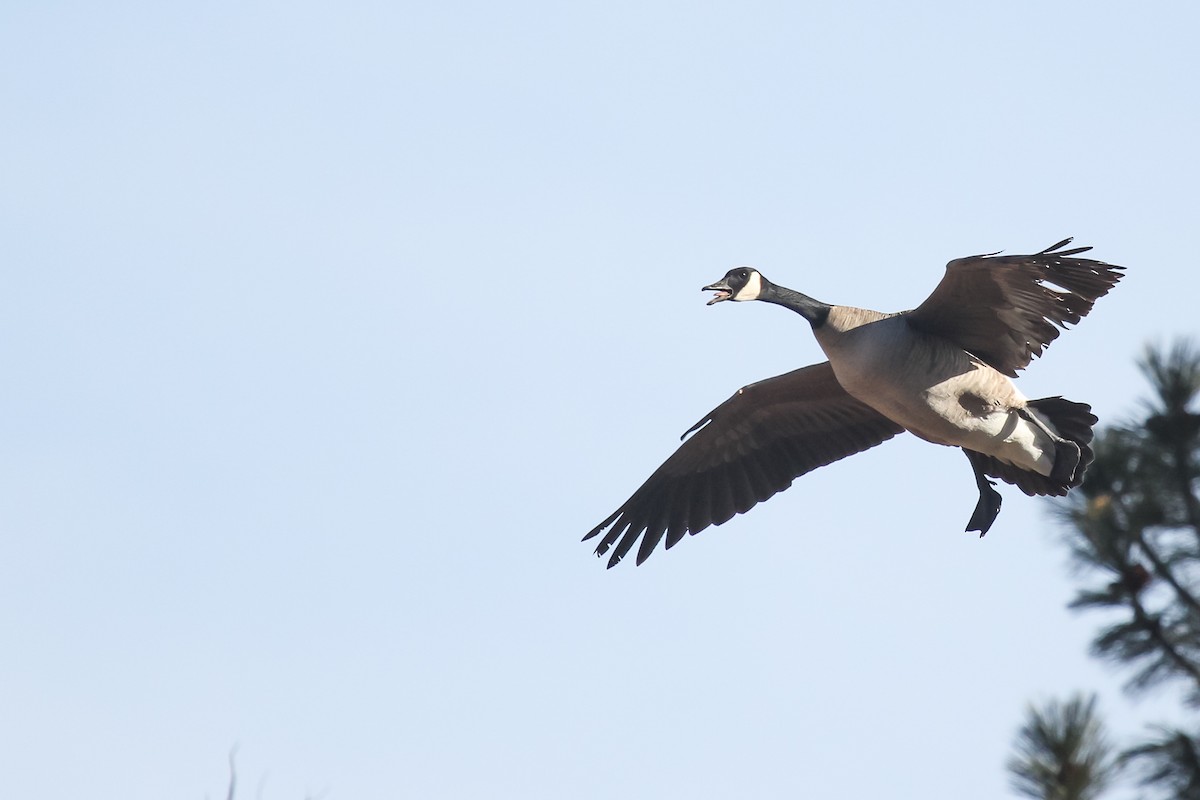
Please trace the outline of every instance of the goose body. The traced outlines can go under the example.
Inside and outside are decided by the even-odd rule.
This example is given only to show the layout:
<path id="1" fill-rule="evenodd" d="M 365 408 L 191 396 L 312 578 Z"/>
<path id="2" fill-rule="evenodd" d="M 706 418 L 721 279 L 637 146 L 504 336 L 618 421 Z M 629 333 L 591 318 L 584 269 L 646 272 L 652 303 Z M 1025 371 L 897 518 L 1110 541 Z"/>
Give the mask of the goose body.
<path id="1" fill-rule="evenodd" d="M 940 284 L 925 302 L 910 311 L 891 314 L 848 306 L 830 305 L 773 283 L 752 268 L 737 268 L 704 290 L 717 292 L 708 305 L 724 301 L 763 301 L 789 308 L 807 320 L 828 361 L 745 386 L 685 433 L 685 441 L 622 506 L 585 536 L 585 540 L 604 533 L 595 551 L 616 565 L 640 539 L 637 562 L 641 564 L 664 538 L 667 548 L 709 526 L 718 525 L 788 487 L 800 474 L 877 445 L 906 430 L 931 443 L 962 448 L 974 471 L 979 498 L 966 530 L 986 533 L 1000 511 L 1001 499 L 988 476 L 1012 483 L 1028 495 L 1062 495 L 1081 482 L 1092 455 L 1089 445 L 1095 420 L 1089 406 L 1055 397 L 1029 401 L 1011 380 L 1069 324 L 1077 323 L 1120 279 L 1123 268 L 1076 256 L 1091 248 L 1064 249 L 1070 239 L 1028 256 L 981 255 L 951 261 Z"/>
<path id="2" fill-rule="evenodd" d="M 831 365 L 838 382 L 851 395 L 919 437 L 936 444 L 961 447 L 994 456 L 1019 467 L 1050 476 L 1056 447 L 1048 435 L 1018 414 L 1028 402 L 1010 379 L 945 339 L 913 330 L 902 315 L 886 315 L 848 307 L 833 307 L 826 323 L 813 332 Z"/>

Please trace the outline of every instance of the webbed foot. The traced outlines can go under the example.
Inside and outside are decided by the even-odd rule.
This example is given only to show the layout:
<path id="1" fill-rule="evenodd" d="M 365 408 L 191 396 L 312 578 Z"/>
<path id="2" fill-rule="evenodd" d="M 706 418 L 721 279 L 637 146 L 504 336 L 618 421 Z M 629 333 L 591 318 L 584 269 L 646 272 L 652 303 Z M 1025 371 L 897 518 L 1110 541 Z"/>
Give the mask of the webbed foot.
<path id="1" fill-rule="evenodd" d="M 995 484 L 983 472 L 980 465 L 976 461 L 975 454 L 971 451 L 963 449 L 973 469 L 978 490 L 980 494 L 977 504 L 965 530 L 969 532 L 978 530 L 981 538 L 986 534 L 994 522 L 1000 511 L 1002 503 L 1002 496 L 993 488 Z"/>
<path id="2" fill-rule="evenodd" d="M 974 511 L 965 530 L 969 531 L 979 531 L 981 539 L 987 532 L 1000 512 L 1003 497 L 993 488 L 993 482 L 984 478 L 985 483 L 980 485 L 980 496 Z"/>

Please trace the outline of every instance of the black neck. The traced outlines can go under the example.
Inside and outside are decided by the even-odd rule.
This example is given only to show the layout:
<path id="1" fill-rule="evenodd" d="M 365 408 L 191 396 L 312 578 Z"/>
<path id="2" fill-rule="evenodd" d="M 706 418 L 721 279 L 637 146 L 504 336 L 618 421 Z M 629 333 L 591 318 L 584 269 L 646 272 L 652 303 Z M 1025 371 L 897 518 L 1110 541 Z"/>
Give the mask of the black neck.
<path id="1" fill-rule="evenodd" d="M 831 306 L 816 300 L 802 293 L 783 287 L 768 283 L 764 280 L 764 288 L 757 299 L 783 306 L 801 315 L 815 328 L 821 327 L 827 319 Z"/>

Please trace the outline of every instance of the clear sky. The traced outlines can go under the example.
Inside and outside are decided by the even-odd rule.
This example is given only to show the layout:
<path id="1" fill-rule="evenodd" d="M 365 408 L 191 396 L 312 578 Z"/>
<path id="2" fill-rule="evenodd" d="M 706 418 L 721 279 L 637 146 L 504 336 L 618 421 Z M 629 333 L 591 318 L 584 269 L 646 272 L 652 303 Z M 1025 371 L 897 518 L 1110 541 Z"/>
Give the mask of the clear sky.
<path id="1" fill-rule="evenodd" d="M 1074 616 L 1051 506 L 1004 486 L 1005 508 L 986 540 L 962 532 L 977 495 L 962 454 L 906 437 L 807 476 L 769 503 L 635 566 L 607 570 L 578 538 L 613 509 L 673 450 L 679 434 L 742 384 L 823 359 L 803 320 L 773 306 L 706 306 L 700 288 L 741 263 L 822 300 L 897 311 L 920 303 L 953 257 L 989 251 L 1032 252 L 1071 234 L 1129 277 L 1027 371 L 1024 393 L 1089 401 L 1106 422 L 1133 411 L 1144 386 L 1131 362 L 1147 342 L 1195 332 L 1200 121 L 1194 3 L 738 3 L 14 2 L 0 11 L 0 370 L 0 527 L 0 758 L 8 797 L 143 799 L 221 797 L 229 749 L 238 744 L 244 798 L 735 797 L 1007 798 L 1003 763 L 1027 701 L 1095 688 L 1118 734 L 1136 734 L 1170 697 L 1135 704 L 1119 693 L 1121 677 L 1085 656 L 1097 618 Z"/>

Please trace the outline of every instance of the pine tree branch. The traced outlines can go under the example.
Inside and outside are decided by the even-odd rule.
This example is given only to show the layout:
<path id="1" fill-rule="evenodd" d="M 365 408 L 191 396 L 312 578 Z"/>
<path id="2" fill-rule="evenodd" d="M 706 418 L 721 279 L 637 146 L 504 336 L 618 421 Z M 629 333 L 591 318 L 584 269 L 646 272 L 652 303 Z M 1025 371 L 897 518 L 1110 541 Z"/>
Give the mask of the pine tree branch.
<path id="1" fill-rule="evenodd" d="M 1142 530 L 1130 531 L 1141 551 L 1154 568 L 1154 574 L 1164 580 L 1173 590 L 1180 601 L 1190 608 L 1193 613 L 1200 615 L 1200 601 L 1180 583 L 1174 572 L 1158 553 L 1156 548 L 1152 547 Z"/>
<path id="2" fill-rule="evenodd" d="M 1196 684 L 1196 695 L 1200 697 L 1200 668 L 1180 650 L 1163 629 L 1158 618 L 1150 613 L 1143 604 L 1137 590 L 1124 593 L 1139 629 L 1145 632 L 1165 657 L 1165 661 L 1179 673 L 1191 679 Z M 1173 587 L 1180 598 L 1188 601 L 1195 608 L 1195 598 L 1182 586 L 1155 548 L 1151 547 L 1144 534 L 1144 528 L 1132 522 L 1133 518 L 1122 497 L 1111 498 L 1113 510 L 1117 512 L 1112 519 L 1112 524 L 1128 538 L 1136 542 L 1145 556 L 1155 567 L 1156 574 L 1161 576 Z M 1121 575 L 1129 574 L 1134 565 L 1126 549 L 1115 547 L 1102 547 L 1099 541 L 1088 535 L 1094 548 L 1105 562 L 1109 563 Z"/>
<path id="3" fill-rule="evenodd" d="M 1198 545 L 1200 545 L 1200 502 L 1192 490 L 1192 473 L 1188 443 L 1177 439 L 1173 442 L 1172 453 L 1172 472 L 1184 504 L 1185 516 Z"/>
<path id="4" fill-rule="evenodd" d="M 1181 673 L 1191 678 L 1196 685 L 1196 693 L 1200 696 L 1200 669 L 1185 656 L 1165 634 L 1157 618 L 1149 614 L 1135 593 L 1130 593 L 1129 598 L 1130 606 L 1133 611 L 1135 619 L 1151 638 L 1167 658 L 1168 662 Z"/>

